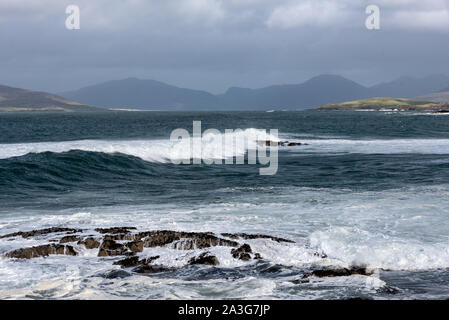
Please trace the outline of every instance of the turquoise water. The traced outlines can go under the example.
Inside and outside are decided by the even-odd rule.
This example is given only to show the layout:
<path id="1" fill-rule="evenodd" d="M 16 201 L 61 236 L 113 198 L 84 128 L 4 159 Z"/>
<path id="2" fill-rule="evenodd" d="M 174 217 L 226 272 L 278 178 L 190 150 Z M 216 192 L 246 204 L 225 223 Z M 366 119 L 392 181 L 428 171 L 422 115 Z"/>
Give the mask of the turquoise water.
<path id="1" fill-rule="evenodd" d="M 123 277 L 104 276 L 118 269 L 109 261 L 100 259 L 86 249 L 76 257 L 53 256 L 25 261 L 17 261 L 0 258 L 0 298 L 195 298 L 339 299 L 356 297 L 395 299 L 420 298 L 447 298 L 449 291 L 449 175 L 449 116 L 442 114 L 403 112 L 364 112 L 305 111 L 301 112 L 172 112 L 38 113 L 0 114 L 0 234 L 53 226 L 65 226 L 87 228 L 128 225 L 147 230 L 164 229 L 195 231 L 263 233 L 295 240 L 296 244 L 280 244 L 257 239 L 250 244 L 265 258 L 257 262 L 234 261 L 225 248 L 211 248 L 220 260 L 220 267 L 182 268 L 175 272 L 149 276 L 129 274 Z M 279 129 L 279 139 L 307 143 L 303 146 L 279 148 L 279 166 L 276 176 L 259 176 L 260 165 L 175 165 L 170 162 L 170 134 L 173 129 L 184 128 L 192 132 L 192 121 L 202 121 L 203 130 L 214 128 L 220 130 L 241 128 L 248 139 L 265 130 Z M 331 278 L 315 278 L 306 283 L 294 283 L 308 270 L 330 266 L 345 267 L 353 265 L 366 266 L 374 271 L 374 275 Z M 167 248 L 147 249 L 143 254 L 159 254 L 166 265 L 182 266 L 183 260 Z M 30 240 L 15 242 L 0 238 L 0 253 L 37 243 Z M 206 141 L 205 157 L 216 158 L 217 143 L 223 136 Z M 327 258 L 316 257 L 315 252 L 325 253 Z"/>

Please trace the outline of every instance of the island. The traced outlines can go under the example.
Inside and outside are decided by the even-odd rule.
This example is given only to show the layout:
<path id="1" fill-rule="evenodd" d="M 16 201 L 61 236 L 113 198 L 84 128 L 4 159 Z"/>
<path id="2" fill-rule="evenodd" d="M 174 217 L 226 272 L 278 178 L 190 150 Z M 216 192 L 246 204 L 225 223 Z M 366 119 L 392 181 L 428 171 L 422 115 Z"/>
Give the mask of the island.
<path id="1" fill-rule="evenodd" d="M 431 111 L 444 113 L 445 112 L 449 112 L 449 104 L 443 104 L 435 102 L 424 101 L 411 99 L 397 98 L 380 97 L 378 98 L 374 98 L 351 101 L 335 104 L 328 104 L 315 108 L 318 110 L 376 110 L 380 111 L 384 110 L 407 111 Z"/>

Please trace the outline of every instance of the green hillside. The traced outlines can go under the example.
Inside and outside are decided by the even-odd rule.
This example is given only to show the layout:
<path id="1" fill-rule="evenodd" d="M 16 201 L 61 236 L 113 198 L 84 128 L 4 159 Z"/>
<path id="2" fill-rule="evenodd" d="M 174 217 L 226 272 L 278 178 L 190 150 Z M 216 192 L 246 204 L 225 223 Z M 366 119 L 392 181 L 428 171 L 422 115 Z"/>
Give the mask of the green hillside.
<path id="1" fill-rule="evenodd" d="M 443 105 L 438 103 L 426 101 L 415 100 L 411 99 L 393 98 L 388 98 L 384 97 L 382 98 L 373 98 L 361 100 L 350 101 L 337 104 L 328 104 L 321 106 L 316 109 L 321 110 L 382 110 L 384 109 L 391 110 L 449 110 L 449 105 Z"/>

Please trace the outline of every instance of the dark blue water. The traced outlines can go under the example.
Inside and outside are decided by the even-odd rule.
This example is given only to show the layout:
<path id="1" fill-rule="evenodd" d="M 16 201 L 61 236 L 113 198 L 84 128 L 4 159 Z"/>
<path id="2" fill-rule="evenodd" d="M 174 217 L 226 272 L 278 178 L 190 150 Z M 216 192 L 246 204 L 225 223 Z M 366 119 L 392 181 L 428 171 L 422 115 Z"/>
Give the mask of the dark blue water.
<path id="1" fill-rule="evenodd" d="M 220 297 L 251 297 L 252 287 L 260 288 L 257 297 L 274 298 L 344 298 L 348 297 L 427 298 L 448 296 L 449 289 L 441 277 L 449 278 L 445 270 L 449 262 L 449 116 L 433 114 L 405 112 L 362 112 L 305 111 L 299 112 L 174 112 L 34 113 L 0 113 L 0 232 L 58 224 L 87 226 L 126 224 L 153 228 L 245 232 L 264 232 L 293 239 L 299 243 L 292 248 L 265 249 L 269 262 L 291 269 L 284 275 L 265 277 L 262 273 L 253 280 L 248 278 L 253 266 L 237 266 L 249 269 L 242 278 L 242 291 L 235 289 Z M 169 144 L 170 132 L 179 127 L 192 132 L 192 121 L 202 121 L 202 129 L 278 129 L 282 140 L 306 142 L 306 146 L 280 148 L 278 173 L 272 176 L 260 176 L 261 165 L 175 165 L 167 161 L 164 146 Z M 318 263 L 308 255 L 307 248 L 324 251 L 330 258 L 328 265 L 364 264 L 382 273 L 374 277 L 352 277 L 341 284 L 323 279 L 322 290 L 317 292 L 313 285 L 295 286 L 285 285 L 285 277 L 295 277 L 301 268 Z M 185 281 L 173 290 L 182 297 L 209 297 L 202 289 L 221 290 L 222 286 L 205 281 L 202 288 L 192 284 L 183 276 L 173 275 Z M 24 265 L 31 276 L 40 267 Z M 24 288 L 24 281 L 17 280 L 9 285 Z M 14 267 L 3 261 L 4 269 L 14 273 Z M 34 284 L 43 279 L 25 278 L 25 282 Z M 394 295 L 387 293 L 392 285 L 398 293 Z M 149 298 L 131 291 L 133 297 Z M 412 291 L 418 282 L 422 291 Z M 161 293 L 151 298 L 163 298 Z"/>

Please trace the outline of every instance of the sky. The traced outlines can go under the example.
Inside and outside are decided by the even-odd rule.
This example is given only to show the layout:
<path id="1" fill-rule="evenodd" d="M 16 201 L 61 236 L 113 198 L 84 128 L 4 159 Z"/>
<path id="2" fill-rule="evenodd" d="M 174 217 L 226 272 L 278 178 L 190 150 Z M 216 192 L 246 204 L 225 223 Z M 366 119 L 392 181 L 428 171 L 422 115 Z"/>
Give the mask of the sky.
<path id="1" fill-rule="evenodd" d="M 232 86 L 255 88 L 276 84 L 299 83 L 319 74 L 339 74 L 367 86 L 406 75 L 419 77 L 437 73 L 449 75 L 449 0 L 197 0 L 0 0 L 0 84 L 50 92 L 63 92 L 106 81 L 132 77 L 157 80 L 182 87 L 205 90 L 215 93 L 222 93 Z M 72 30 L 66 29 L 67 5 L 77 5 L 80 10 L 80 29 Z M 365 10 L 368 5 L 378 5 L 381 29 L 371 30 L 364 25 L 368 15 Z"/>

